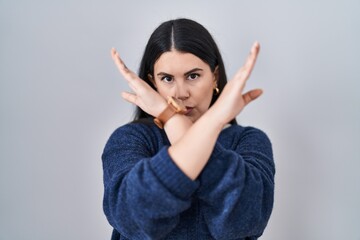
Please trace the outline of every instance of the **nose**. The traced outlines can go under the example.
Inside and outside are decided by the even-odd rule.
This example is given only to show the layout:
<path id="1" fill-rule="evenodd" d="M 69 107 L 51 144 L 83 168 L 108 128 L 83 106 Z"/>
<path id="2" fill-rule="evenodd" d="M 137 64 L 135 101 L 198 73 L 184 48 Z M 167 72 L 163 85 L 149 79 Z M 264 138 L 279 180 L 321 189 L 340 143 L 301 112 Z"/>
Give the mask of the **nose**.
<path id="1" fill-rule="evenodd" d="M 175 98 L 176 98 L 183 101 L 189 98 L 190 96 L 190 90 L 188 85 L 187 87 L 187 84 L 181 81 L 179 83 L 178 81 L 175 87 Z"/>

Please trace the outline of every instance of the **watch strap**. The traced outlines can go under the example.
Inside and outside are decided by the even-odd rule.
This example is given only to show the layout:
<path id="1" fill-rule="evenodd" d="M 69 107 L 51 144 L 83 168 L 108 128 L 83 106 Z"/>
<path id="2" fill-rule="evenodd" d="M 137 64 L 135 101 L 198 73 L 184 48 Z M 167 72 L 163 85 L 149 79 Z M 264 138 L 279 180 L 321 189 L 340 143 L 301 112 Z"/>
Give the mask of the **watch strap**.
<path id="1" fill-rule="evenodd" d="M 156 118 L 154 120 L 155 123 L 159 128 L 163 129 L 163 128 L 165 124 L 171 117 L 175 115 L 176 111 L 176 109 L 170 104 L 168 104 L 164 111 Z"/>

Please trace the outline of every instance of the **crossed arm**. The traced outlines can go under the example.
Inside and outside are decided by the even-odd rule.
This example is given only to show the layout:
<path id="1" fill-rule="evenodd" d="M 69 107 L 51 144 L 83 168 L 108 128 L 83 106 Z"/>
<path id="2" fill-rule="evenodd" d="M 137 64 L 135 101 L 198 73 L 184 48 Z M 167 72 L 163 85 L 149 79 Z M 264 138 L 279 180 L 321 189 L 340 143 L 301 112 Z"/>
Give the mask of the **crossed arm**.
<path id="1" fill-rule="evenodd" d="M 206 166 L 199 176 L 198 180 L 192 181 L 174 164 L 168 153 L 168 148 L 164 147 L 154 155 L 157 143 L 153 143 L 150 139 L 162 138 L 147 125 L 139 124 L 128 124 L 115 131 L 108 141 L 103 153 L 104 181 L 105 188 L 104 199 L 104 211 L 111 225 L 122 235 L 132 239 L 144 239 L 149 237 L 153 239 L 160 239 L 172 231 L 179 223 L 181 214 L 191 206 L 194 196 L 201 201 L 201 211 L 206 222 L 207 228 L 215 239 L 237 239 L 252 236 L 261 236 L 272 211 L 274 188 L 274 175 L 275 171 L 272 158 L 271 143 L 265 134 L 256 128 L 233 126 L 222 133 Z M 229 142 L 225 140 L 231 138 Z"/>
<path id="2" fill-rule="evenodd" d="M 244 87 L 254 67 L 260 48 L 259 44 L 255 42 L 252 47 L 245 64 L 241 67 L 232 80 L 228 82 L 215 104 L 193 124 L 186 116 L 180 115 L 176 115 L 169 120 L 165 125 L 165 131 L 172 145 L 168 149 L 170 157 L 181 170 L 186 175 L 193 180 L 197 178 L 207 163 L 214 148 L 217 139 L 224 126 L 239 114 L 246 105 L 257 98 L 262 94 L 262 90 L 258 89 L 251 90 L 243 94 Z M 134 93 L 123 92 L 122 97 L 129 102 L 136 105 L 149 114 L 155 117 L 161 113 L 166 106 L 166 101 L 144 81 L 139 78 L 136 74 L 127 68 L 114 48 L 111 52 L 112 57 L 120 72 L 128 83 Z"/>

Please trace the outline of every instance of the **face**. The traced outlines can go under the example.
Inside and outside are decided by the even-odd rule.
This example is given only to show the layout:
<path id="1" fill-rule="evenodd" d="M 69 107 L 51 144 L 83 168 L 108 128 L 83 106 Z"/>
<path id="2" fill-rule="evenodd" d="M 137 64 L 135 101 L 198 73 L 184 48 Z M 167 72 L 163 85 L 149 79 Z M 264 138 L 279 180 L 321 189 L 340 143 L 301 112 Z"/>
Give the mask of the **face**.
<path id="1" fill-rule="evenodd" d="M 210 105 L 216 83 L 217 73 L 212 72 L 209 65 L 196 56 L 190 53 L 185 53 L 174 50 L 163 53 L 155 63 L 154 68 L 154 75 L 152 80 L 159 94 L 166 99 L 168 96 L 172 96 L 180 100 L 182 100 L 187 109 L 186 116 L 188 117 L 194 122 L 207 111 Z"/>

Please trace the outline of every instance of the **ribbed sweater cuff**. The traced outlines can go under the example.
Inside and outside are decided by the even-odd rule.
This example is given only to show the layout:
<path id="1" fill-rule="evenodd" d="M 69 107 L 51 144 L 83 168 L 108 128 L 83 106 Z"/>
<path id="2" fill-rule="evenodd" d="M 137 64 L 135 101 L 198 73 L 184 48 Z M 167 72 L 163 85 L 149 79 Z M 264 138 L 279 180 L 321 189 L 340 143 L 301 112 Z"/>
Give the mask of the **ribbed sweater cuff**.
<path id="1" fill-rule="evenodd" d="M 150 164 L 154 172 L 162 183 L 173 193 L 182 199 L 186 199 L 190 197 L 199 186 L 199 182 L 192 180 L 183 173 L 173 161 L 169 155 L 168 151 L 168 147 L 163 147 L 159 152 L 156 157 L 151 160 Z"/>

